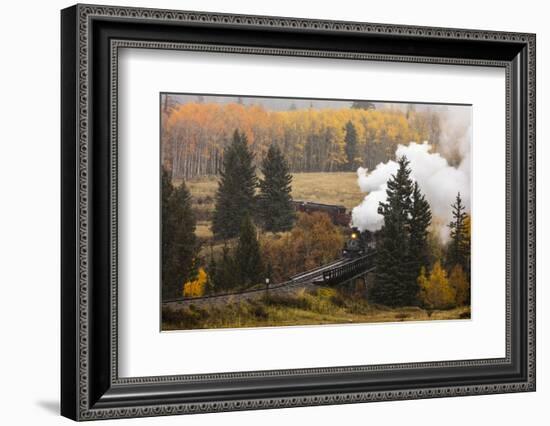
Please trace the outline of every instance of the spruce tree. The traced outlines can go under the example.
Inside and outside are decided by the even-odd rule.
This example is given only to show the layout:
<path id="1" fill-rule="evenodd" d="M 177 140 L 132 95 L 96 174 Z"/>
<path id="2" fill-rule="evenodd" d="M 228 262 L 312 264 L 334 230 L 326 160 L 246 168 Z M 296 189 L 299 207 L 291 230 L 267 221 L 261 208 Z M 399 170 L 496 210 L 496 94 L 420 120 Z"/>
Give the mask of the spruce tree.
<path id="1" fill-rule="evenodd" d="M 219 272 L 217 263 L 215 258 L 212 243 L 210 246 L 210 258 L 207 267 L 208 280 L 206 290 L 206 294 L 214 294 L 217 290 L 216 286 L 217 278 Z"/>
<path id="2" fill-rule="evenodd" d="M 238 279 L 236 265 L 234 260 L 227 245 L 224 244 L 222 251 L 222 256 L 221 260 L 217 265 L 216 274 L 214 280 L 214 287 L 216 288 L 216 292 L 223 291 L 229 291 L 235 288 L 239 284 Z"/>
<path id="3" fill-rule="evenodd" d="M 191 206 L 191 196 L 184 182 L 178 187 L 173 187 L 167 171 L 163 169 L 162 180 L 162 215 L 161 234 L 162 241 L 161 245 L 162 281 L 162 300 L 181 297 L 184 283 L 191 280 L 195 279 L 197 274 L 195 257 L 198 247 L 195 231 L 196 222 Z"/>
<path id="4" fill-rule="evenodd" d="M 258 216 L 263 227 L 266 231 L 279 232 L 290 230 L 293 226 L 295 219 L 295 212 L 292 204 L 291 189 L 292 177 L 289 166 L 286 160 L 277 145 L 272 144 L 269 148 L 265 158 L 262 160 L 261 170 L 264 176 L 259 183 L 260 192 L 258 196 Z"/>
<path id="5" fill-rule="evenodd" d="M 411 171 L 409 167 L 409 161 L 404 155 L 398 159 L 398 165 L 399 167 L 397 173 L 388 180 L 386 193 L 387 199 L 385 203 L 380 203 L 379 211 L 382 215 L 390 209 L 394 209 L 398 210 L 406 224 L 411 207 L 411 197 L 413 190 L 413 182 L 410 176 Z"/>
<path id="6" fill-rule="evenodd" d="M 459 192 L 457 195 L 455 203 L 451 205 L 452 209 L 453 220 L 449 223 L 451 242 L 450 240 L 448 255 L 448 265 L 450 269 L 456 265 L 460 265 L 464 271 L 469 271 L 470 246 L 469 235 L 466 222 L 467 214 Z"/>
<path id="7" fill-rule="evenodd" d="M 430 226 L 432 216 L 430 207 L 424 196 L 421 192 L 418 183 L 414 182 L 411 200 L 411 208 L 408 222 L 410 235 L 409 248 L 411 271 L 412 277 L 417 277 L 420 271 L 421 267 L 429 267 L 428 228 Z"/>
<path id="8" fill-rule="evenodd" d="M 253 156 L 248 147 L 246 135 L 235 130 L 232 141 L 229 147 L 225 149 L 223 163 L 216 198 L 212 229 L 215 237 L 224 239 L 236 237 L 239 233 L 241 224 L 245 215 L 253 215 L 255 205 L 255 190 L 257 183 L 256 171 L 253 162 Z"/>
<path id="9" fill-rule="evenodd" d="M 240 231 L 239 238 L 234 255 L 234 260 L 236 269 L 239 279 L 238 285 L 246 287 L 256 284 L 263 281 L 263 276 L 264 270 L 260 250 L 260 246 L 256 234 L 256 230 L 249 215 L 246 215 L 243 220 Z"/>
<path id="10" fill-rule="evenodd" d="M 170 172 L 164 167 L 162 167 L 161 180 L 161 224 L 162 232 L 161 243 L 162 267 L 164 270 L 165 260 L 169 254 L 173 239 L 174 231 L 173 227 L 175 223 L 173 220 L 167 220 L 170 216 L 170 199 L 174 189 L 171 181 Z"/>
<path id="11" fill-rule="evenodd" d="M 352 122 L 348 121 L 345 127 L 345 150 L 347 161 L 347 169 L 354 172 L 358 165 L 357 156 L 358 158 L 357 136 L 357 132 Z"/>
<path id="12" fill-rule="evenodd" d="M 415 303 L 418 290 L 418 285 L 416 281 L 416 275 L 412 276 L 409 249 L 409 220 L 411 208 L 412 181 L 410 177 L 409 161 L 403 156 L 398 160 L 399 168 L 396 174 L 391 177 L 387 184 L 387 200 L 379 205 L 379 212 L 384 218 L 384 225 L 381 230 L 381 238 L 377 250 L 377 263 L 375 279 L 370 295 L 374 302 L 390 306 L 403 306 Z"/>

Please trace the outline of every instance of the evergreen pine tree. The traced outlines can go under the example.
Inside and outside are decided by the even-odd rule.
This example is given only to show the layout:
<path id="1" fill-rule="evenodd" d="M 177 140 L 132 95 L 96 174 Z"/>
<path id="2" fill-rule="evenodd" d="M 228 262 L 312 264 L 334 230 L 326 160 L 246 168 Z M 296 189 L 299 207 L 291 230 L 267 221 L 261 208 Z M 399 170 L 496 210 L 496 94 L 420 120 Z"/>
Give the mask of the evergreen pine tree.
<path id="1" fill-rule="evenodd" d="M 218 269 L 218 265 L 215 258 L 212 244 L 210 246 L 210 259 L 207 266 L 208 282 L 207 281 L 206 292 L 208 294 L 212 294 L 216 293 L 216 283 L 219 271 Z"/>
<path id="2" fill-rule="evenodd" d="M 215 237 L 224 239 L 236 237 L 239 233 L 240 227 L 244 217 L 254 213 L 255 191 L 257 180 L 255 168 L 253 164 L 253 155 L 248 148 L 246 135 L 235 130 L 231 144 L 225 151 L 218 189 L 216 195 L 216 201 L 212 229 Z"/>
<path id="3" fill-rule="evenodd" d="M 210 260 L 208 267 L 208 272 L 210 279 L 210 293 L 219 294 L 230 291 L 236 287 L 238 279 L 234 260 L 231 255 L 229 247 L 225 244 L 222 248 L 222 253 L 220 258 L 216 259 L 212 249 L 211 251 Z"/>
<path id="4" fill-rule="evenodd" d="M 173 242 L 174 228 L 175 222 L 167 219 L 170 217 L 170 201 L 174 188 L 171 181 L 170 173 L 166 168 L 162 167 L 161 180 L 161 224 L 162 232 L 161 241 L 162 269 L 164 270 L 170 251 Z M 164 276 L 164 271 L 162 275 Z"/>
<path id="5" fill-rule="evenodd" d="M 162 225 L 162 242 L 161 246 L 162 252 L 161 258 L 162 268 L 162 294 L 163 300 L 181 297 L 184 283 L 196 278 L 197 272 L 195 257 L 198 247 L 195 231 L 196 222 L 191 207 L 191 196 L 184 182 L 178 187 L 174 188 L 169 178 L 168 172 L 163 169 L 162 180 Z"/>
<path id="6" fill-rule="evenodd" d="M 466 268 L 464 271 L 467 275 L 469 280 L 471 269 L 471 215 L 467 214 L 464 221 L 464 228 L 465 232 L 464 239 L 464 249 L 466 261 Z"/>
<path id="7" fill-rule="evenodd" d="M 470 246 L 469 235 L 469 231 L 467 228 L 467 215 L 459 192 L 457 195 L 455 203 L 451 206 L 452 210 L 453 219 L 449 224 L 451 241 L 450 242 L 448 254 L 448 265 L 451 269 L 455 265 L 460 265 L 464 271 L 469 271 Z"/>
<path id="8" fill-rule="evenodd" d="M 430 226 L 432 217 L 430 207 L 424 196 L 421 192 L 418 183 L 414 182 L 411 200 L 411 207 L 409 219 L 409 228 L 410 236 L 409 249 L 411 269 L 411 273 L 413 277 L 417 277 L 420 271 L 421 267 L 428 267 L 429 263 L 428 232 L 428 227 Z"/>
<path id="9" fill-rule="evenodd" d="M 295 213 L 292 203 L 291 190 L 292 176 L 287 162 L 277 145 L 271 145 L 268 150 L 266 157 L 262 160 L 261 170 L 264 176 L 259 184 L 260 190 L 258 197 L 258 213 L 260 221 L 266 231 L 279 232 L 286 231 L 292 228 L 295 220 Z"/>
<path id="10" fill-rule="evenodd" d="M 259 243 L 256 234 L 256 230 L 249 215 L 246 215 L 243 220 L 240 231 L 239 238 L 234 255 L 235 268 L 239 279 L 238 285 L 247 287 L 263 281 L 263 276 L 264 270 L 262 262 Z"/>
<path id="11" fill-rule="evenodd" d="M 358 165 L 357 156 L 358 158 L 357 136 L 357 132 L 352 122 L 348 121 L 345 127 L 345 150 L 347 161 L 347 169 L 354 172 Z"/>
<path id="12" fill-rule="evenodd" d="M 398 159 L 399 167 L 397 173 L 391 177 L 387 184 L 387 199 L 385 203 L 380 203 L 379 213 L 384 216 L 384 225 L 381 230 L 381 239 L 377 249 L 377 265 L 375 279 L 370 295 L 374 302 L 390 306 L 401 306 L 410 305 L 415 302 L 418 291 L 418 285 L 416 281 L 416 275 L 412 276 L 409 252 L 409 217 L 411 209 L 412 182 L 410 175 L 409 163 L 405 156 Z"/>
<path id="13" fill-rule="evenodd" d="M 238 284 L 238 280 L 236 264 L 231 254 L 228 246 L 225 243 L 222 250 L 222 256 L 221 263 L 219 266 L 219 270 L 216 287 L 222 290 L 227 291 L 234 289 Z"/>

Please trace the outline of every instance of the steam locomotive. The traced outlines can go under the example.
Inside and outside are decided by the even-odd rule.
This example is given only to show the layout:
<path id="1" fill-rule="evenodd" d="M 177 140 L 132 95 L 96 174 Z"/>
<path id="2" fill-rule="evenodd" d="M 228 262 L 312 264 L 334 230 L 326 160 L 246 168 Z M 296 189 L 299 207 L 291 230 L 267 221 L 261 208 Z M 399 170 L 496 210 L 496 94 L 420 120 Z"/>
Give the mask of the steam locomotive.
<path id="1" fill-rule="evenodd" d="M 360 257 L 366 254 L 369 250 L 373 250 L 376 246 L 376 242 L 374 234 L 368 231 L 361 232 L 357 227 L 353 227 L 350 234 L 349 238 L 345 241 L 344 246 L 342 250 L 342 257 L 347 258 L 353 258 Z"/>

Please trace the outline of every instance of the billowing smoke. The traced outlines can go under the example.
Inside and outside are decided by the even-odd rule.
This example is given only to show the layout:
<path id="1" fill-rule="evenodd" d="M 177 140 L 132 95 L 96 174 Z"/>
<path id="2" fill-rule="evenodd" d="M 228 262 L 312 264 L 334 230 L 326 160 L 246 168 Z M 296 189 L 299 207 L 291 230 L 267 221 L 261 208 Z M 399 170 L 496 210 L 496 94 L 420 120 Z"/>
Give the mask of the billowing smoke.
<path id="1" fill-rule="evenodd" d="M 444 130 L 440 136 L 439 150 L 446 155 L 457 159 L 457 167 L 450 165 L 446 158 L 438 153 L 432 152 L 432 146 L 426 142 L 422 144 L 412 142 L 407 145 L 399 145 L 396 151 L 396 158 L 406 156 L 410 163 L 411 173 L 411 178 L 417 181 L 431 208 L 433 217 L 432 222 L 444 242 L 448 239 L 449 231 L 447 225 L 452 218 L 451 204 L 454 203 L 457 193 L 460 192 L 468 213 L 471 205 L 470 194 L 470 114 L 453 114 L 453 124 L 448 118 L 442 120 L 442 126 Z M 383 218 L 378 212 L 379 203 L 386 201 L 387 180 L 398 171 L 398 164 L 394 161 L 377 164 L 375 169 L 370 172 L 362 167 L 357 170 L 359 188 L 367 194 L 363 202 L 352 210 L 352 224 L 362 230 L 377 231 L 383 226 Z"/>

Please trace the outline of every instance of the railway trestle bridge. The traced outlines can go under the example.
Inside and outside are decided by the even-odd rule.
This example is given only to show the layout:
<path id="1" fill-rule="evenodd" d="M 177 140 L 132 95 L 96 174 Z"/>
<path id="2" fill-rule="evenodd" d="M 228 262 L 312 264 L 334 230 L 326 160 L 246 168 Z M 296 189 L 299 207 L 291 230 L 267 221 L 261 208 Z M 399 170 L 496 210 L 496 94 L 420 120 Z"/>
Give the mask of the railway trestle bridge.
<path id="1" fill-rule="evenodd" d="M 360 278 L 366 279 L 366 275 L 375 269 L 375 260 L 376 252 L 373 251 L 363 256 L 355 258 L 342 258 L 335 261 L 296 275 L 284 282 L 264 287 L 213 295 L 172 299 L 163 301 L 163 307 L 175 308 L 193 305 L 197 306 L 216 305 L 262 298 L 267 294 L 274 295 L 290 295 L 303 289 L 312 290 L 320 286 L 341 286 Z"/>

